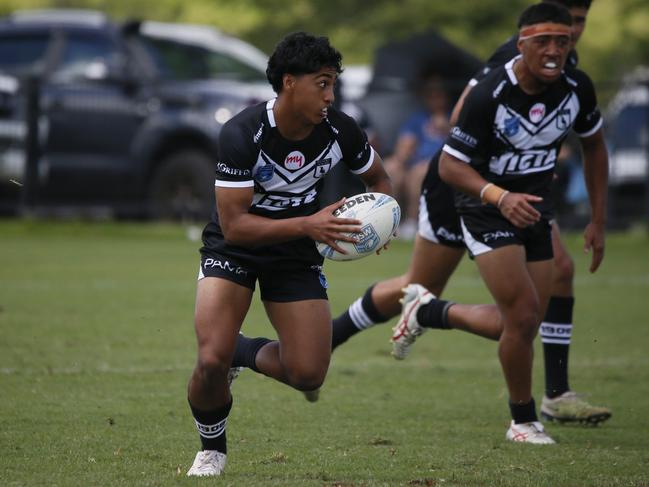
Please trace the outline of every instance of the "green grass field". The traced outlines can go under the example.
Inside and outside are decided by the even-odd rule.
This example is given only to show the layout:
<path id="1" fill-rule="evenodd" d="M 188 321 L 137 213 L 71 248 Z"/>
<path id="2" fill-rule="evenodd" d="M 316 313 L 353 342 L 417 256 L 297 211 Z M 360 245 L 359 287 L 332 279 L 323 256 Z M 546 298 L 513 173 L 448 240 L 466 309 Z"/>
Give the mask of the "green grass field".
<path id="1" fill-rule="evenodd" d="M 389 326 L 378 326 L 354 338 L 335 353 L 319 403 L 307 404 L 300 393 L 246 370 L 233 385 L 235 405 L 228 425 L 229 457 L 226 474 L 220 479 L 187 479 L 185 475 L 199 444 L 186 401 L 186 383 L 194 362 L 193 307 L 199 243 L 190 241 L 181 226 L 0 221 L 0 486 L 201 485 L 355 486 L 394 485 L 463 486 L 468 485 L 649 486 L 649 237 L 644 233 L 610 235 L 603 269 L 595 275 L 588 274 L 579 234 L 566 237 L 578 265 L 576 314 L 571 359 L 571 387 L 612 408 L 615 416 L 598 428 L 552 425 L 546 427 L 560 444 L 548 447 L 509 444 L 503 439 L 508 422 L 507 396 L 496 355 L 496 343 L 455 331 L 432 331 L 420 339 L 406 362 L 390 358 Z M 408 263 L 410 245 L 396 241 L 387 253 L 351 263 L 326 263 L 332 311 L 338 314 L 372 282 L 402 272 Z M 464 261 L 445 294 L 456 301 L 477 302 L 489 299 L 472 262 Z M 243 329 L 247 334 L 274 336 L 257 299 Z M 538 343 L 534 390 L 538 402 L 542 396 L 542 353 Z"/>

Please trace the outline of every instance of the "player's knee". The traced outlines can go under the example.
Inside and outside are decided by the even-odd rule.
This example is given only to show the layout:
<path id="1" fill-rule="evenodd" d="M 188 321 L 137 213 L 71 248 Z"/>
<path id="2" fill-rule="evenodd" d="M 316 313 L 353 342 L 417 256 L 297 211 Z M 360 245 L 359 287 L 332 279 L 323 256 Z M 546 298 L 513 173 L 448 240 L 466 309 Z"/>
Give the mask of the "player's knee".
<path id="1" fill-rule="evenodd" d="M 196 365 L 196 371 L 202 382 L 206 384 L 215 384 L 222 380 L 226 380 L 228 372 L 230 368 L 230 360 L 213 353 L 200 353 Z"/>
<path id="2" fill-rule="evenodd" d="M 322 386 L 326 375 L 326 367 L 324 370 L 320 369 L 304 370 L 293 370 L 288 372 L 287 374 L 290 385 L 294 388 L 301 391 L 311 391 L 317 389 Z"/>
<path id="3" fill-rule="evenodd" d="M 553 278 L 555 282 L 564 283 L 571 283 L 574 277 L 574 262 L 572 258 L 567 253 L 563 253 L 555 256 L 554 261 Z"/>
<path id="4" fill-rule="evenodd" d="M 520 340 L 526 342 L 532 342 L 537 333 L 542 319 L 539 304 L 535 300 L 531 300 L 525 304 L 523 304 L 510 316 L 510 324 L 507 331 L 509 335 L 514 335 Z"/>

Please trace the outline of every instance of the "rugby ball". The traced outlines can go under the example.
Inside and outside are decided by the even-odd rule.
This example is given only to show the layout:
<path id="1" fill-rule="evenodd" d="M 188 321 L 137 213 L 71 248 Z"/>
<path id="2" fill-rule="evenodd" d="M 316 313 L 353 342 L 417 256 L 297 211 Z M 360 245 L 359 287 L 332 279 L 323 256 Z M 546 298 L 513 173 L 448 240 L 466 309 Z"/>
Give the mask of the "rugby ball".
<path id="1" fill-rule="evenodd" d="M 360 220 L 361 231 L 357 242 L 353 243 L 338 241 L 338 245 L 347 251 L 347 254 L 340 253 L 325 243 L 317 242 L 317 248 L 320 254 L 326 258 L 338 261 L 356 260 L 372 254 L 383 247 L 393 236 L 400 222 L 401 210 L 396 200 L 389 195 L 373 192 L 368 192 L 348 197 L 343 205 L 335 210 L 334 215 L 340 218 L 350 218 Z"/>

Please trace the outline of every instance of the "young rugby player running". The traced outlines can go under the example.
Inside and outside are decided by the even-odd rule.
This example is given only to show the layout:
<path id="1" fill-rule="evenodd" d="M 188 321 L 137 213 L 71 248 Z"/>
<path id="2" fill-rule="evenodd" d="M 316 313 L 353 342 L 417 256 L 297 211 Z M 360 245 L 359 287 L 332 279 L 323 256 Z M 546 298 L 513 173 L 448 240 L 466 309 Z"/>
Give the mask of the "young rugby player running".
<path id="1" fill-rule="evenodd" d="M 409 268 L 405 274 L 374 284 L 342 314 L 333 321 L 333 350 L 352 336 L 376 324 L 388 321 L 399 314 L 403 287 L 410 283 L 422 284 L 439 297 L 464 254 L 464 242 L 453 200 L 453 190 L 439 178 L 438 169 L 440 152 L 432 160 L 422 187 L 419 214 L 419 227 Z M 544 352 L 545 376 L 545 393 L 542 400 L 541 413 L 545 418 L 563 422 L 577 421 L 593 425 L 610 418 L 611 412 L 608 408 L 592 405 L 570 390 L 568 379 L 568 360 L 572 329 L 574 264 L 560 238 L 559 228 L 553 220 L 552 240 L 554 257 L 553 282 L 550 301 L 540 332 Z M 518 54 L 518 33 L 496 50 L 482 70 L 471 80 L 454 109 L 451 124 L 455 123 L 465 97 L 476 83 L 485 77 L 490 70 L 506 63 Z M 572 49 L 568 55 L 567 66 L 576 67 L 577 54 L 574 48 L 584 29 L 591 0 L 547 0 L 567 6 L 572 16 Z M 464 323 L 453 327 L 497 340 L 502 330 L 499 324 L 486 323 L 476 328 Z M 316 392 L 308 392 L 307 399 L 317 400 Z"/>
<path id="2" fill-rule="evenodd" d="M 465 243 L 497 305 L 463 305 L 437 299 L 422 285 L 410 283 L 405 290 L 402 315 L 393 335 L 393 355 L 403 359 L 417 337 L 428 327 L 464 326 L 478 329 L 485 323 L 494 328 L 500 327 L 499 356 L 508 389 L 512 421 L 505 437 L 511 441 L 545 444 L 554 443 L 538 421 L 532 390 L 533 340 L 544 315 L 552 287 L 553 254 L 551 234 L 552 205 L 549 195 L 560 145 L 572 128 L 579 136 L 584 156 L 585 177 L 591 205 L 591 220 L 584 233 L 585 249 L 593 251 L 590 271 L 595 272 L 603 259 L 608 161 L 601 128 L 602 123 L 592 83 L 586 74 L 577 70 L 563 70 L 571 45 L 571 17 L 568 9 L 553 3 L 541 3 L 527 8 L 520 17 L 518 47 L 521 54 L 502 67 L 492 70 L 467 96 L 440 158 L 439 172 L 442 179 L 458 190 L 455 200 Z"/>
<path id="3" fill-rule="evenodd" d="M 198 344 L 198 360 L 188 385 L 188 400 L 203 445 L 188 472 L 188 476 L 216 476 L 222 473 L 226 460 L 226 425 L 232 402 L 228 378 L 231 365 L 248 367 L 300 390 L 313 390 L 320 386 L 326 375 L 331 353 L 331 317 L 326 293 L 327 283 L 322 270 L 323 257 L 316 250 L 315 241 L 324 242 L 342 252 L 336 241 L 354 242 L 356 238 L 345 233 L 360 231 L 359 221 L 335 217 L 332 212 L 344 203 L 344 199 L 322 209 L 318 209 L 317 196 L 324 176 L 342 160 L 353 173 L 359 175 L 371 191 L 391 194 L 391 185 L 380 158 L 368 143 L 364 133 L 351 118 L 331 107 L 334 100 L 334 84 L 341 70 L 341 54 L 324 38 L 296 32 L 280 42 L 268 61 L 267 76 L 277 94 L 276 99 L 246 109 L 225 124 L 220 134 L 216 182 L 217 209 L 204 231 L 196 298 L 195 327 Z M 249 309 L 257 280 L 266 312 L 280 340 L 246 339 L 238 333 Z"/>

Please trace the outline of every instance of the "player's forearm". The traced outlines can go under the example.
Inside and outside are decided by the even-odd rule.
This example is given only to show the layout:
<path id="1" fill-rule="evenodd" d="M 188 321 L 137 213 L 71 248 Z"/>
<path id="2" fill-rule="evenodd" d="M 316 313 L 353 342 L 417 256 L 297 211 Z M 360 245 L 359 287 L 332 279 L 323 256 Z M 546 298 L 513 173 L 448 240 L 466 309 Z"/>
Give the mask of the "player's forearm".
<path id="1" fill-rule="evenodd" d="M 608 165 L 608 155 L 603 140 L 597 140 L 593 143 L 583 145 L 584 165 L 584 176 L 586 185 L 588 192 L 591 209 L 591 218 L 592 222 L 606 224 L 607 203 L 608 179 L 609 168 Z"/>
<path id="2" fill-rule="evenodd" d="M 249 213 L 238 216 L 234 221 L 220 223 L 222 228 L 226 242 L 232 244 L 250 248 L 258 247 L 264 245 L 279 243 L 302 238 L 307 236 L 303 223 L 304 218 L 299 217 L 284 219 L 273 219 L 256 215 Z"/>
<path id="3" fill-rule="evenodd" d="M 468 164 L 455 158 L 444 152 L 442 152 L 439 165 L 439 175 L 442 180 L 454 188 L 464 193 L 477 197 L 479 196 L 481 190 L 487 182 L 483 177 Z"/>
<path id="4" fill-rule="evenodd" d="M 383 162 L 378 155 L 375 155 L 375 161 L 371 168 L 365 173 L 360 176 L 368 191 L 373 192 L 377 192 L 393 196 L 393 188 L 391 180 L 389 176 L 384 169 Z"/>

